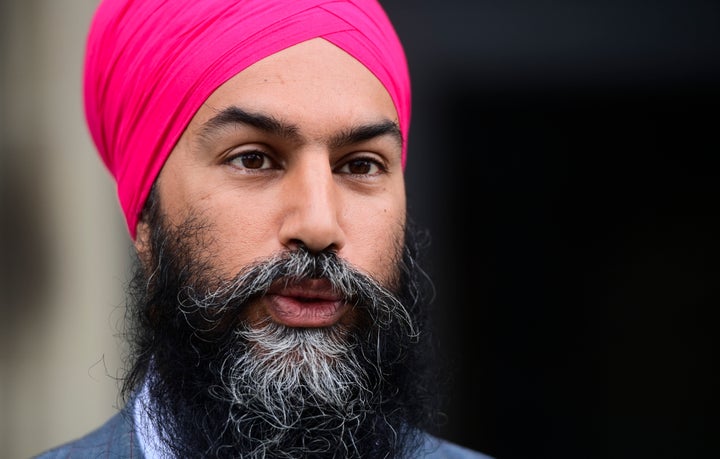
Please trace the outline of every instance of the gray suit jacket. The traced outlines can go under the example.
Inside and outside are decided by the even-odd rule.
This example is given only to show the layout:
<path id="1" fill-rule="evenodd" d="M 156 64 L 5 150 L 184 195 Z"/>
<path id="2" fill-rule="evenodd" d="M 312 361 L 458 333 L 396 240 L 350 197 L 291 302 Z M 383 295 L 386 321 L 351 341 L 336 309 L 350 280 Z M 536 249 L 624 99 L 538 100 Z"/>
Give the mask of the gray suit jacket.
<path id="1" fill-rule="evenodd" d="M 126 408 L 111 418 L 103 425 L 94 431 L 79 439 L 70 442 L 40 454 L 35 458 L 50 459 L 92 459 L 96 458 L 111 459 L 145 459 L 140 443 L 133 427 L 134 423 L 132 410 Z"/>
<path id="2" fill-rule="evenodd" d="M 102 426 L 96 430 L 83 437 L 40 454 L 35 459 L 144 459 L 144 455 L 137 435 L 134 429 L 134 421 L 131 409 L 126 408 L 114 416 Z M 436 459 L 492 459 L 490 457 L 462 447 L 427 435 L 423 452 L 417 458 Z"/>

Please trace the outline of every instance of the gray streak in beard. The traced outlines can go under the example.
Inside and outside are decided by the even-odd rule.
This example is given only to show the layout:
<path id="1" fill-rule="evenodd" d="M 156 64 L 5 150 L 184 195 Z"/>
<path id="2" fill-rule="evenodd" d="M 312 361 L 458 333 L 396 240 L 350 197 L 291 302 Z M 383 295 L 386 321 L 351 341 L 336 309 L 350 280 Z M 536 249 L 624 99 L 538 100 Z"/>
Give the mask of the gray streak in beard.
<path id="1" fill-rule="evenodd" d="M 279 442 L 283 433 L 303 421 L 302 416 L 307 406 L 322 406 L 326 416 L 332 413 L 331 419 L 347 422 L 357 421 L 362 415 L 373 390 L 367 385 L 368 377 L 353 350 L 356 344 L 348 342 L 341 329 L 289 329 L 273 322 L 258 328 L 238 331 L 240 341 L 249 343 L 247 351 L 235 357 L 229 355 L 221 372 L 224 376 L 224 386 L 213 391 L 215 396 L 226 397 L 226 401 L 238 409 L 239 415 L 231 415 L 236 426 L 241 424 L 237 416 L 242 417 L 243 423 L 256 416 L 277 429 L 275 439 L 267 438 L 269 443 Z M 259 408 L 251 410 L 246 407 Z"/>

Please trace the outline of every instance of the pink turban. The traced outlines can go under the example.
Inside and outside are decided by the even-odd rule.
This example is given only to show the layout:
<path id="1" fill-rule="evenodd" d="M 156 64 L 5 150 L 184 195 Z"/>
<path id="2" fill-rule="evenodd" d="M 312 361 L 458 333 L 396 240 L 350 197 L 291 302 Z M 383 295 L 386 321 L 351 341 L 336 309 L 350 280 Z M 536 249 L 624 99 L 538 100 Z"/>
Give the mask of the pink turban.
<path id="1" fill-rule="evenodd" d="M 134 240 L 139 216 L 150 189 L 165 161 L 188 124 L 201 105 L 219 86 L 250 65 L 274 53 L 309 39 L 322 37 L 347 52 L 369 69 L 386 88 L 395 105 L 404 142 L 402 164 L 405 165 L 407 140 L 410 118 L 410 84 L 406 60 L 401 44 L 386 14 L 376 0 L 103 0 L 95 13 L 87 43 L 84 82 L 85 111 L 90 132 L 103 161 L 117 182 L 118 194 L 130 234 Z"/>

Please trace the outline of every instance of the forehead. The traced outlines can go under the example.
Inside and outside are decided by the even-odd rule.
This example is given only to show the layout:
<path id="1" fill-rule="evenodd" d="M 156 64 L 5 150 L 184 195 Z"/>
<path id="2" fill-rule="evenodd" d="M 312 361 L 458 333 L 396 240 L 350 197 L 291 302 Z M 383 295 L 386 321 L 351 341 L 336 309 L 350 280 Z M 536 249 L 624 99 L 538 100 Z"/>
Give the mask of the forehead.
<path id="1" fill-rule="evenodd" d="M 301 126 L 322 123 L 329 129 L 332 124 L 377 122 L 380 118 L 398 123 L 398 114 L 389 93 L 373 73 L 348 53 L 321 38 L 317 38 L 290 47 L 256 62 L 230 79 L 213 92 L 196 114 L 191 125 L 197 125 L 205 122 L 218 112 L 230 106 L 236 106 L 248 111 L 267 114 Z"/>

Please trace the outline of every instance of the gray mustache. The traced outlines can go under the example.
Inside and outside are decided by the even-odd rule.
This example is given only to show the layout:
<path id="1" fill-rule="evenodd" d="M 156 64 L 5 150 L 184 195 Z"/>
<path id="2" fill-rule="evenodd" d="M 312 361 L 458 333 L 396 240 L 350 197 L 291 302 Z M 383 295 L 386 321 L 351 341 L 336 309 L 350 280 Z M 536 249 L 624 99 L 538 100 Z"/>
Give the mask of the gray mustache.
<path id="1" fill-rule="evenodd" d="M 289 285 L 300 281 L 312 279 L 325 279 L 330 282 L 334 293 L 340 295 L 345 302 L 353 306 L 368 309 L 376 325 L 385 328 L 394 320 L 398 320 L 406 326 L 409 335 L 416 335 L 417 331 L 410 314 L 394 294 L 371 277 L 360 272 L 333 252 L 311 253 L 303 248 L 284 252 L 255 263 L 245 268 L 230 281 L 224 282 L 212 291 L 198 292 L 191 286 L 183 288 L 179 300 L 181 310 L 186 313 L 209 312 L 220 314 L 230 308 L 241 307 L 254 298 L 265 295 L 273 283 L 280 281 Z"/>

